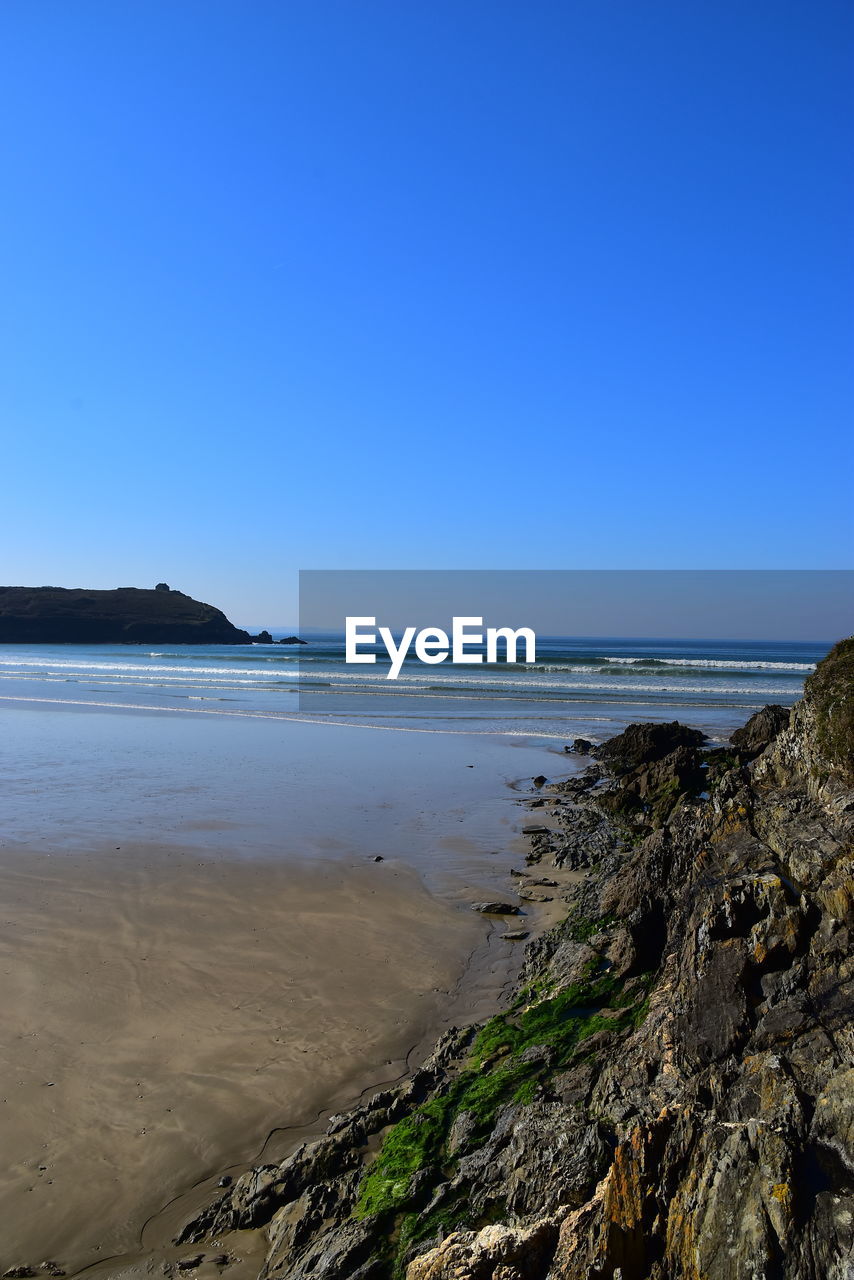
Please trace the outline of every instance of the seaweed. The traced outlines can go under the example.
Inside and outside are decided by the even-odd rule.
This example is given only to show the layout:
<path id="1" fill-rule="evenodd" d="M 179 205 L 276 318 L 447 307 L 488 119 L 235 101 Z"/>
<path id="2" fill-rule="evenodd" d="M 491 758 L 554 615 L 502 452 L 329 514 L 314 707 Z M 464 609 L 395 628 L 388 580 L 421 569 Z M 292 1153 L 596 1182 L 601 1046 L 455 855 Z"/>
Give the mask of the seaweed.
<path id="1" fill-rule="evenodd" d="M 610 970 L 599 972 L 600 961 L 593 958 L 582 981 L 488 1020 L 478 1031 L 465 1064 L 437 1093 L 388 1130 L 376 1160 L 365 1170 L 354 1215 L 359 1218 L 374 1214 L 384 1218 L 396 1233 L 395 1260 L 390 1263 L 391 1273 L 398 1276 L 410 1248 L 443 1232 L 472 1223 L 469 1199 L 458 1189 L 451 1194 L 449 1186 L 463 1152 L 481 1145 L 488 1138 L 503 1107 L 532 1105 L 551 1076 L 583 1054 L 585 1041 L 600 1033 L 617 1036 L 637 1028 L 646 1016 L 652 974 L 630 979 L 618 977 Z M 465 1114 L 466 1122 L 453 1150 L 449 1142 L 454 1123 Z"/>

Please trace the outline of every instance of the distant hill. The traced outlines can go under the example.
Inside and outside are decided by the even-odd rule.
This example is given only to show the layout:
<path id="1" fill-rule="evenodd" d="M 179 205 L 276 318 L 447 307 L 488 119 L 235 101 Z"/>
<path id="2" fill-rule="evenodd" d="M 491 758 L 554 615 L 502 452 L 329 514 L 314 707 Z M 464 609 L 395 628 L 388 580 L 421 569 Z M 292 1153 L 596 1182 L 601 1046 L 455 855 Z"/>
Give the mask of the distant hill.
<path id="1" fill-rule="evenodd" d="M 69 589 L 54 587 L 0 587 L 0 643 L 129 643 L 152 644 L 249 644 L 254 639 L 246 631 L 236 628 L 220 610 L 160 584 L 157 589 L 121 588 L 110 590 Z"/>

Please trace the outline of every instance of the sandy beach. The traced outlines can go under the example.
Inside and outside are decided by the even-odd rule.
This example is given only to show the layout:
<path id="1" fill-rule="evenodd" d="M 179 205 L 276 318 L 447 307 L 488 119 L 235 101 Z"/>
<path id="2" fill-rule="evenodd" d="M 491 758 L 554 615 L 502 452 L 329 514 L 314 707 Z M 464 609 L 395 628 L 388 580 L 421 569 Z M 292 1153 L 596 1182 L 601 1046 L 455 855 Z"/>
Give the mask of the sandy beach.
<path id="1" fill-rule="evenodd" d="M 358 1092 L 382 1063 L 389 1080 L 403 1072 L 408 1051 L 437 1021 L 439 1006 L 485 933 L 482 922 L 430 897 L 410 870 L 388 862 L 316 867 L 201 859 L 196 850 L 137 847 L 61 857 L 6 848 L 0 868 L 5 1031 L 0 1059 L 5 1161 L 0 1189 L 1 1267 L 57 1260 L 67 1271 L 134 1248 L 145 1218 L 198 1179 L 257 1153 L 259 1135 L 283 1122 L 298 1124 Z"/>
<path id="2" fill-rule="evenodd" d="M 200 1182 L 254 1161 L 265 1146 L 284 1151 L 301 1127 L 404 1072 L 450 1021 L 471 1018 L 494 1006 L 516 962 L 513 944 L 499 941 L 501 928 L 469 910 L 472 902 L 509 889 L 508 868 L 518 856 L 519 786 L 547 760 L 541 746 L 449 737 L 255 724 L 237 738 L 234 723 L 183 724 L 161 716 L 21 711 L 7 717 L 19 752 L 7 762 L 8 818 L 0 852 L 0 939 L 5 1015 L 0 1055 L 0 1124 L 5 1160 L 0 1182 L 0 1268 L 56 1262 L 69 1274 L 112 1258 L 108 1272 L 138 1256 L 144 1224 Z"/>

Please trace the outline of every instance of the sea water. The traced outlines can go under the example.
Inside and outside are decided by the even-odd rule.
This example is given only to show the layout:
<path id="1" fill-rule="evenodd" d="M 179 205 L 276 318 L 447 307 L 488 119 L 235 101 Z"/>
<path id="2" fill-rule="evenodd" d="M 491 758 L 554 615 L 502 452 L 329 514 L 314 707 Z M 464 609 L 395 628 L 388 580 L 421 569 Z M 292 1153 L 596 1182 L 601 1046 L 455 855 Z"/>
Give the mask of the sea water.
<path id="1" fill-rule="evenodd" d="M 713 743 L 723 741 L 756 710 L 769 702 L 791 705 L 829 644 L 654 640 L 539 638 L 536 663 L 430 667 L 409 659 L 396 682 L 386 680 L 382 668 L 345 665 L 343 636 L 326 634 L 303 646 L 0 646 L 0 785 L 4 814 L 0 841 L 56 848 L 112 848 L 139 841 L 221 851 L 224 856 L 333 857 L 402 856 L 438 889 L 460 875 L 489 888 L 498 849 L 520 857 L 518 834 L 525 817 L 517 802 L 537 775 L 560 779 L 579 765 L 564 749 L 577 736 L 602 741 L 632 721 L 681 720 L 705 731 Z"/>
<path id="2" fill-rule="evenodd" d="M 804 680 L 830 648 L 830 641 L 809 643 L 709 640 L 538 637 L 536 663 L 425 666 L 410 654 L 396 682 L 387 681 L 385 666 L 365 667 L 345 663 L 344 636 L 327 633 L 312 636 L 308 645 L 192 646 L 80 645 L 0 645 L 0 700 L 58 706 L 76 704 L 194 715 L 311 720 L 413 731 L 511 735 L 570 741 L 576 735 L 602 740 L 632 721 L 682 719 L 721 741 L 755 711 L 770 702 L 790 706 L 801 696 Z"/>

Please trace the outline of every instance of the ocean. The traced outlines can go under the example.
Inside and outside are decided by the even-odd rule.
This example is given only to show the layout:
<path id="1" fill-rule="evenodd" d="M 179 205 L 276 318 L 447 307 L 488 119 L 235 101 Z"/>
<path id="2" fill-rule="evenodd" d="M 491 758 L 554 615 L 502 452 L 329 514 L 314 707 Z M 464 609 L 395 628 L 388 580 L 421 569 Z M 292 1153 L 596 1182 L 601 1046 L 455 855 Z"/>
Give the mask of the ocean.
<path id="1" fill-rule="evenodd" d="M 319 633 L 306 646 L 58 646 L 0 646 L 0 701 L 57 706 L 71 705 L 224 717 L 313 720 L 409 731 L 507 735 L 567 741 L 576 735 L 602 740 L 633 721 L 682 719 L 720 741 L 766 703 L 793 704 L 801 695 L 804 681 L 831 643 L 653 639 L 538 637 L 536 663 L 426 666 L 410 655 L 396 681 L 385 679 L 386 666 L 345 665 L 343 635 Z"/>

